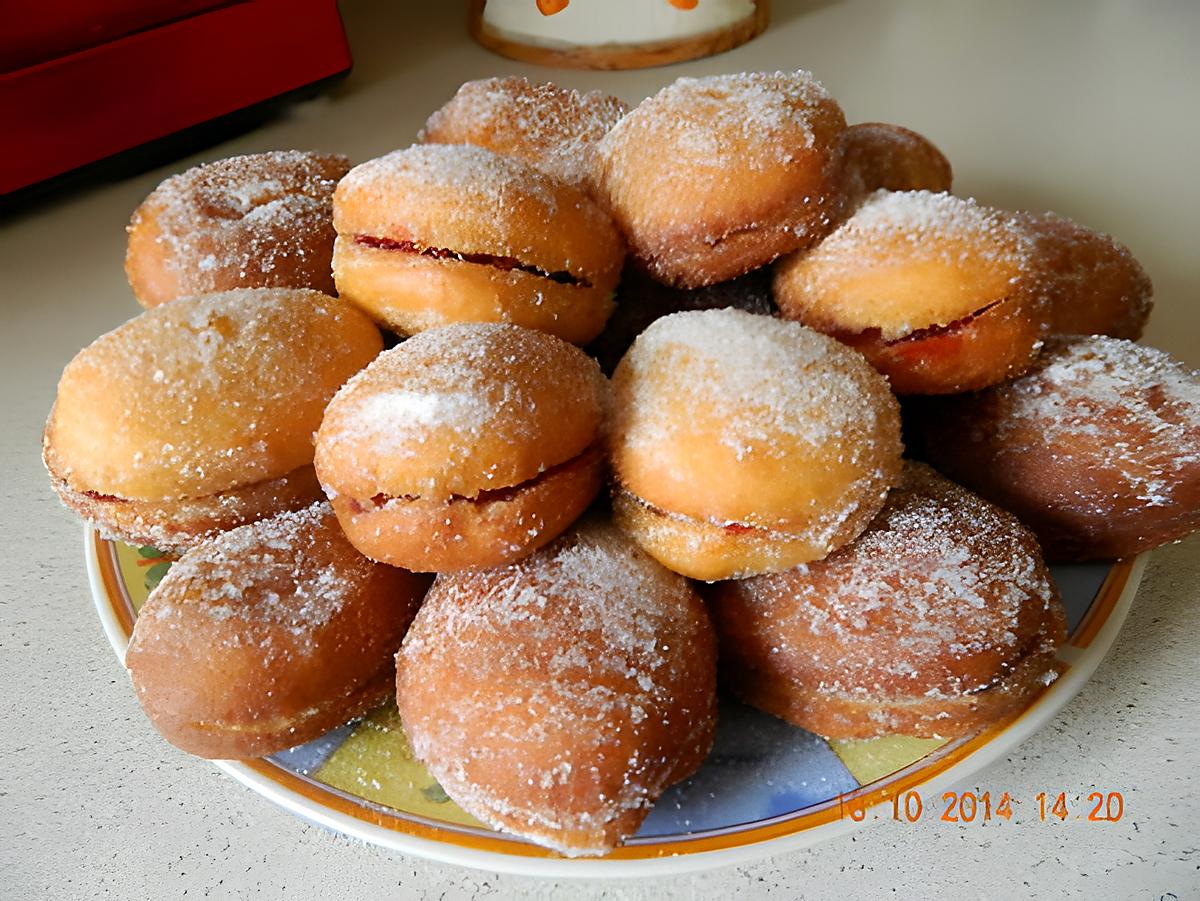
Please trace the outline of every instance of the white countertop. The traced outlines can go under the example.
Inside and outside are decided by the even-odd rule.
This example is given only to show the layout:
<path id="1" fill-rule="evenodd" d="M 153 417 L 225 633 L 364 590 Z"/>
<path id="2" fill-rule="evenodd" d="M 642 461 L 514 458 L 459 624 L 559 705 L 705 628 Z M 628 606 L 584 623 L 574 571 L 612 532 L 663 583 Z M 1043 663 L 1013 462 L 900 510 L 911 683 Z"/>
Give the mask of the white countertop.
<path id="1" fill-rule="evenodd" d="M 91 609 L 78 525 L 54 500 L 39 460 L 40 433 L 61 368 L 78 349 L 138 311 L 123 277 L 124 227 L 133 208 L 163 177 L 203 159 L 289 147 L 343 151 L 358 162 L 409 143 L 425 116 L 467 79 L 514 71 L 582 88 L 601 87 L 634 102 L 677 75 L 799 66 L 811 69 L 841 102 L 851 121 L 890 120 L 927 133 L 954 163 L 956 190 L 1000 206 L 1054 209 L 1126 242 L 1155 280 L 1157 305 L 1146 339 L 1199 366 L 1200 104 L 1200 3 L 966 3 L 777 2 L 772 27 L 762 38 L 726 55 L 666 69 L 610 74 L 541 70 L 493 56 L 467 41 L 458 4 L 343 4 L 357 67 L 344 83 L 250 133 L 156 171 L 63 194 L 0 221 L 0 269 L 6 280 L 0 336 L 4 429 L 0 431 L 0 518 L 11 545 L 0 565 L 0 897 L 17 899 L 221 897 L 458 898 L 520 894 L 641 899 L 727 897 L 1188 898 L 1200 892 L 1200 716 L 1200 538 L 1156 552 L 1118 644 L 1084 691 L 1044 731 L 964 787 L 1010 793 L 1123 791 L 1127 813 L 1116 823 L 880 824 L 811 849 L 695 876 L 621 882 L 553 883 L 431 864 L 362 845 L 295 819 L 202 762 L 168 747 L 148 725 Z"/>

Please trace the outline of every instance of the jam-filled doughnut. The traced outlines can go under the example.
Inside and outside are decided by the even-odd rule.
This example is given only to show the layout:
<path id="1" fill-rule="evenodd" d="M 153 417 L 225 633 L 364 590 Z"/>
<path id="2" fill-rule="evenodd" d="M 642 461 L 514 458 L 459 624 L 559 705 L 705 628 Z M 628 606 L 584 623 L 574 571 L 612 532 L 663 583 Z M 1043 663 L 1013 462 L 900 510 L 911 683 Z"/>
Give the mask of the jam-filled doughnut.
<path id="1" fill-rule="evenodd" d="M 369 562 L 346 541 L 328 504 L 322 503 L 235 529 L 195 546 L 173 565 L 140 611 L 125 659 L 141 705 L 159 732 L 171 743 L 191 753 L 214 759 L 247 758 L 274 753 L 310 740 L 384 702 L 394 689 L 394 654 L 429 584 L 429 578 Z"/>
<path id="2" fill-rule="evenodd" d="M 423 143 L 476 145 L 521 158 L 532 166 L 582 190 L 590 191 L 596 144 L 630 108 L 622 100 L 598 91 L 582 92 L 548 83 L 532 83 L 523 77 L 507 76 L 465 82 L 452 99 L 429 117 L 419 138 Z"/>
<path id="3" fill-rule="evenodd" d="M 664 789 L 695 771 L 711 749 L 716 723 L 716 639 L 704 605 L 686 580 L 664 569 L 608 524 L 590 520 L 517 564 L 439 575 L 397 655 L 397 705 L 412 748 L 455 802 L 480 820 L 571 856 L 602 854 L 634 833 Z"/>
<path id="4" fill-rule="evenodd" d="M 137 300 L 147 308 L 179 297 L 249 287 L 281 287 L 310 288 L 331 294 L 334 289 L 331 266 L 333 247 L 332 197 L 338 180 L 351 168 L 345 156 L 296 151 L 279 151 L 228 158 L 198 166 L 165 180 L 135 211 L 130 224 L 125 269 Z"/>
<path id="5" fill-rule="evenodd" d="M 916 448 L 942 471 L 1015 514 L 1036 533 L 1049 559 L 1078 560 L 1126 557 L 1179 539 L 1200 528 L 1200 374 L 1161 351 L 1116 338 L 1094 336 L 1051 338 L 1031 370 L 1018 379 L 975 394 L 935 399 L 914 406 L 906 422 Z"/>
<path id="6" fill-rule="evenodd" d="M 1050 212 L 1041 214 L 1024 213 L 1018 215 L 1018 221 L 1034 240 L 1034 267 L 1039 291 L 1049 305 L 1052 333 L 1064 335 L 1100 334 L 1135 340 L 1140 338 L 1152 307 L 1152 284 L 1144 270 L 1127 248 L 1105 234 L 1093 231 L 1065 217 Z"/>
<path id="7" fill-rule="evenodd" d="M 334 200 L 336 238 L 333 265 L 338 292 L 388 328 L 405 335 L 456 322 L 508 322 L 545 331 L 581 345 L 598 335 L 609 315 L 624 256 L 623 240 L 608 215 L 581 191 L 535 169 L 523 161 L 474 146 L 426 144 L 397 151 L 354 168 L 339 184 Z"/>
<path id="8" fill-rule="evenodd" d="M 1047 311 L 1032 282 L 1034 242 L 1014 216 L 944 193 L 880 190 L 870 196 L 842 225 L 812 251 L 787 258 L 776 268 L 775 299 L 783 314 L 836 337 L 863 353 L 899 393 L 940 394 L 981 388 L 1017 374 L 1029 365 L 1050 325 Z"/>
<path id="9" fill-rule="evenodd" d="M 778 573 L 716 586 L 711 608 L 721 640 L 722 678 L 746 702 L 827 738 L 860 739 L 894 734 L 946 738 L 968 734 L 1018 711 L 1055 678 L 1054 655 L 1066 637 L 1065 612 L 1033 536 L 1010 515 L 944 479 L 923 464 L 909 463 L 882 511 L 859 538 L 823 560 Z"/>
<path id="10" fill-rule="evenodd" d="M 899 408 L 883 379 L 861 357 L 843 345 L 800 324 L 729 309 L 677 313 L 658 320 L 639 336 L 614 373 L 611 454 L 614 471 L 614 511 L 617 523 L 657 559 L 671 569 L 697 579 L 713 580 L 779 570 L 821 557 L 855 537 L 876 514 L 900 470 Z"/>
<path id="11" fill-rule="evenodd" d="M 952 171 L 950 163 L 938 148 L 921 134 L 898 125 L 872 122 L 855 124 L 847 128 L 842 137 L 847 193 L 855 204 L 878 189 L 897 191 L 925 190 L 933 192 L 950 192 L 952 184 Z"/>
<path id="12" fill-rule="evenodd" d="M 607 384 L 595 361 L 559 338 L 512 325 L 477 323 L 425 331 L 381 355 L 339 392 L 330 404 L 316 438 L 316 471 L 350 540 L 369 558 L 419 571 L 441 571 L 511 562 L 549 542 L 583 512 L 600 488 L 603 477 L 601 422 Z"/>
<path id="13" fill-rule="evenodd" d="M 259 288 L 184 298 L 146 311 L 83 349 L 64 370 L 44 434 L 43 456 L 54 487 L 65 504 L 115 538 L 177 551 L 208 535 L 284 510 L 305 506 L 321 496 L 312 466 L 312 435 L 320 423 L 325 406 L 343 382 L 369 362 L 382 348 L 381 334 L 365 315 L 344 302 L 310 290 Z"/>
<path id="14" fill-rule="evenodd" d="M 841 135 L 846 123 L 840 107 L 807 71 L 752 73 L 679 79 L 633 109 L 599 142 L 597 182 L 635 255 L 655 278 L 676 287 L 697 287 L 730 279 L 820 240 L 830 228 L 840 201 Z"/>

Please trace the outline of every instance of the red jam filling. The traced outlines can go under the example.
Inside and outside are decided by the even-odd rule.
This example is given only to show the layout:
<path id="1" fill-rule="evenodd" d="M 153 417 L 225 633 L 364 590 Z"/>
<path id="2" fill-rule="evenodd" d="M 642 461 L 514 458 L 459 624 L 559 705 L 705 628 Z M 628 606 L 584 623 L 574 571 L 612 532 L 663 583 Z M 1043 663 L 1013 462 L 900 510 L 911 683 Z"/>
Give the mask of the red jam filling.
<path id="1" fill-rule="evenodd" d="M 566 271 L 551 272 L 511 257 L 480 253 L 464 253 L 445 248 L 423 246 L 413 241 L 384 238 L 358 234 L 354 239 L 355 243 L 376 249 L 406 253 L 436 259 L 453 260 L 489 266 L 504 271 L 520 271 L 553 281 L 560 284 L 582 287 L 592 287 L 588 280 Z"/>

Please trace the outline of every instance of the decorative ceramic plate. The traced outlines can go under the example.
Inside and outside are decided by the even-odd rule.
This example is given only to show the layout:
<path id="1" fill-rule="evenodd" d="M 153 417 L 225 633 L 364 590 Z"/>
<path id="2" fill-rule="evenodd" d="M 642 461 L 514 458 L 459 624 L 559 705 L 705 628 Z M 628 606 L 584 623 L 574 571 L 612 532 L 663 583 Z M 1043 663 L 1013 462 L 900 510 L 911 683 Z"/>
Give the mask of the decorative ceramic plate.
<path id="1" fill-rule="evenodd" d="M 828 741 L 733 701 L 722 702 L 717 740 L 710 758 L 694 776 L 670 789 L 651 811 L 638 835 L 603 859 L 571 859 L 488 828 L 457 807 L 411 754 L 394 706 L 386 706 L 315 741 L 260 760 L 216 763 L 218 767 L 276 804 L 308 820 L 377 845 L 428 858 L 494 870 L 549 876 L 619 876 L 686 871 L 739 862 L 815 843 L 893 813 L 893 800 L 918 787 L 928 797 L 976 772 L 1038 730 L 1081 689 L 1116 637 L 1140 580 L 1147 554 L 1131 561 L 1053 567 L 1068 613 L 1070 640 L 1058 655 L 1059 677 L 1020 714 L 973 737 L 948 742 L 899 737 L 862 741 Z M 153 548 L 135 548 L 104 540 L 90 528 L 85 534 L 88 572 L 99 615 L 116 654 L 122 659 L 140 606 L 172 562 Z"/>

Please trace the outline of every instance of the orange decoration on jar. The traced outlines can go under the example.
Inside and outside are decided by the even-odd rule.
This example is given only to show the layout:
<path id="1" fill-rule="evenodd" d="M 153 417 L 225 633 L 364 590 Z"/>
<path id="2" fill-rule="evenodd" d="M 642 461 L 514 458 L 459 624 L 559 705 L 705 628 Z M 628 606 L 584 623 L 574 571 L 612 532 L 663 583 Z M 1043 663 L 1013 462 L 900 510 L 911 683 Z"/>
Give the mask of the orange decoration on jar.
<path id="1" fill-rule="evenodd" d="M 717 54 L 751 40 L 768 26 L 770 0 L 624 0 L 470 0 L 468 28 L 475 41 L 501 55 L 526 62 L 562 67 L 601 69 L 626 69 L 656 66 Z"/>

